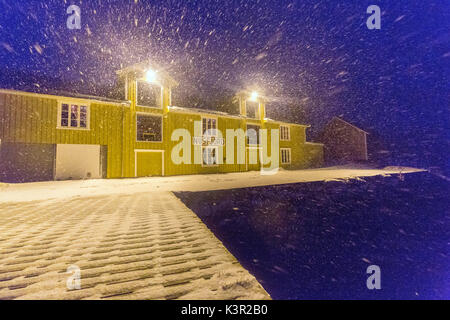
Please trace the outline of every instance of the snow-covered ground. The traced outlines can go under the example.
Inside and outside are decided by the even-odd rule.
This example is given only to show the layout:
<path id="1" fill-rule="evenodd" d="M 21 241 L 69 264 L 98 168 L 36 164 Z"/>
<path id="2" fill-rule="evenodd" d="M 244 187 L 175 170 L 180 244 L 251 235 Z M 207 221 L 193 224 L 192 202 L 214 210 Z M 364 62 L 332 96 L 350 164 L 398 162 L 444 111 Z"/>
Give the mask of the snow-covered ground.
<path id="1" fill-rule="evenodd" d="M 7 299 L 270 299 L 269 295 L 252 275 L 248 273 L 192 211 L 187 208 L 176 196 L 169 192 L 127 195 L 109 195 L 74 198 L 66 200 L 25 202 L 12 204 L 6 203 L 0 204 L 0 300 Z M 68 272 L 68 268 L 80 268 L 80 288 L 67 287 L 67 282 L 74 273 Z"/>
<path id="2" fill-rule="evenodd" d="M 280 170 L 276 175 L 262 175 L 257 171 L 222 174 L 188 175 L 181 176 L 117 179 L 112 179 L 61 181 L 40 182 L 17 184 L 0 184 L 0 203 L 58 199 L 71 197 L 118 194 L 130 194 L 142 192 L 163 191 L 201 191 L 230 189 L 303 182 L 340 180 L 345 179 L 351 179 L 368 176 L 385 175 L 424 171 L 420 169 L 405 167 L 387 167 L 380 169 L 361 168 L 354 166 L 337 166 L 325 168 L 302 170 Z"/>
<path id="3" fill-rule="evenodd" d="M 384 175 L 422 171 L 414 168 L 385 168 L 381 170 L 349 167 L 333 167 L 329 168 L 292 171 L 281 171 L 272 176 L 263 176 L 256 172 L 108 180 L 60 181 L 0 185 L 0 299 L 270 299 L 269 295 L 253 276 L 235 259 L 200 219 L 177 198 L 170 191 L 198 191 L 228 189 L 312 181 L 328 181 L 356 179 L 367 176 Z M 66 286 L 68 276 L 66 269 L 73 265 L 81 269 L 81 290 L 68 290 Z"/>

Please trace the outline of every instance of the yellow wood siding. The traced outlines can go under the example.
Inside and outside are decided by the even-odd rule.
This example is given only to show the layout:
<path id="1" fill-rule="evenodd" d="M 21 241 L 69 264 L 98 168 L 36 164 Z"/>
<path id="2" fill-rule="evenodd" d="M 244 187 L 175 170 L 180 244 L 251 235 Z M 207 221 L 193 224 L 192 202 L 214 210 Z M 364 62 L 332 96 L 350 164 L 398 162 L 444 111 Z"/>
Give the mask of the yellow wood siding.
<path id="1" fill-rule="evenodd" d="M 323 145 L 306 143 L 305 132 L 306 126 L 237 117 L 186 111 L 180 112 L 168 108 L 170 97 L 170 89 L 163 89 L 163 109 L 140 107 L 135 106 L 135 82 L 128 80 L 128 98 L 131 104 L 109 103 L 104 101 L 75 99 L 63 97 L 6 91 L 0 92 L 0 138 L 2 142 L 54 144 L 91 144 L 107 146 L 107 178 L 134 177 L 137 170 L 156 172 L 156 168 L 136 168 L 136 150 L 157 150 L 164 151 L 164 175 L 171 175 L 236 172 L 257 169 L 260 165 L 239 164 L 237 156 L 237 138 L 234 142 L 234 164 L 226 164 L 226 129 L 241 129 L 245 131 L 248 124 L 260 125 L 262 129 L 268 129 L 268 155 L 271 156 L 271 143 L 270 134 L 272 129 L 279 129 L 280 124 L 290 126 L 290 141 L 279 141 L 279 148 L 291 148 L 291 164 L 282 165 L 280 160 L 280 166 L 289 169 L 303 168 L 322 165 L 323 159 Z M 201 122 L 202 116 L 217 119 L 217 127 L 221 132 L 225 141 L 222 155 L 223 164 L 215 166 L 204 166 L 194 163 L 195 150 L 202 147 L 193 145 L 192 140 L 195 136 L 194 129 L 194 121 Z M 90 130 L 58 129 L 58 104 L 60 100 L 89 104 L 90 116 Z M 163 126 L 162 142 L 136 142 L 136 117 L 138 113 L 154 114 L 162 117 Z M 174 130 L 181 128 L 187 129 L 190 135 L 191 163 L 174 164 L 171 158 L 172 148 L 180 142 L 170 140 Z M 162 157 L 162 153 L 147 155 L 140 157 Z"/>
<path id="2" fill-rule="evenodd" d="M 163 167 L 163 152 L 151 151 L 137 151 L 136 154 L 136 162 L 137 166 L 136 171 L 136 177 L 157 176 L 162 176 L 164 168 Z"/>
<path id="3" fill-rule="evenodd" d="M 190 160 L 191 164 L 187 164 L 183 163 L 179 164 L 174 164 L 171 157 L 172 149 L 175 145 L 179 144 L 182 141 L 171 141 L 171 136 L 174 130 L 179 129 L 185 129 L 189 132 L 191 139 L 194 137 L 194 121 L 201 121 L 201 115 L 196 115 L 170 112 L 165 115 L 165 121 L 164 144 L 166 148 L 166 157 L 165 162 L 167 175 L 193 174 L 201 172 L 201 165 L 194 164 L 194 148 L 192 148 Z M 192 145 L 192 140 L 189 144 Z"/>
<path id="4" fill-rule="evenodd" d="M 122 177 L 122 153 L 122 114 L 129 114 L 129 108 L 124 106 L 90 102 L 90 130 L 57 129 L 58 109 L 58 99 L 44 98 L 33 96 L 0 93 L 0 138 L 3 142 L 22 143 L 63 144 L 94 144 L 107 146 L 107 158 L 108 164 L 107 177 Z M 64 100 L 71 101 L 70 97 Z"/>

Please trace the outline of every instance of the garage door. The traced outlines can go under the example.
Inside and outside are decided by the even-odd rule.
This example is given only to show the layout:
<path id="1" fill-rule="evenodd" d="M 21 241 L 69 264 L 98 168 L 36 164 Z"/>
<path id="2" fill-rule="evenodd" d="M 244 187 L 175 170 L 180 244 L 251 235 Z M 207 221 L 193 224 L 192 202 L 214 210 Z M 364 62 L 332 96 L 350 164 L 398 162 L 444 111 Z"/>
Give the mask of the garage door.
<path id="1" fill-rule="evenodd" d="M 55 157 L 55 144 L 40 144 L 18 143 L 0 143 L 0 181 L 15 183 L 20 182 L 46 181 L 53 180 Z"/>
<path id="2" fill-rule="evenodd" d="M 163 158 L 163 152 L 159 151 L 140 151 L 136 150 L 136 177 L 156 176 L 160 176 L 164 175 Z"/>
<path id="3" fill-rule="evenodd" d="M 55 179 L 60 180 L 99 178 L 102 178 L 102 168 L 101 145 L 64 144 L 58 144 L 56 150 Z"/>

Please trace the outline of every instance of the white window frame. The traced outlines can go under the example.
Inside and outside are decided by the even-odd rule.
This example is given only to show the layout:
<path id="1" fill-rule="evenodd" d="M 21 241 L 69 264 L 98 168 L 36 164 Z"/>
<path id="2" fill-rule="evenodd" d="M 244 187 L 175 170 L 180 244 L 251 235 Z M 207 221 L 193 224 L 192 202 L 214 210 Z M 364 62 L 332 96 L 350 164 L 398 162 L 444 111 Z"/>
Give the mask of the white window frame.
<path id="1" fill-rule="evenodd" d="M 260 115 L 260 103 L 259 101 L 255 101 L 245 100 L 245 117 L 249 118 L 250 119 L 259 119 Z M 247 102 L 248 104 L 248 102 L 255 103 L 256 103 L 257 107 L 255 111 L 255 117 L 249 117 L 247 116 L 248 110 Z"/>
<path id="2" fill-rule="evenodd" d="M 91 107 L 89 102 L 82 102 L 75 100 L 58 100 L 57 123 L 57 129 L 72 130 L 77 130 L 90 131 L 90 116 L 91 112 L 90 111 Z M 71 108 L 72 104 L 78 106 L 77 127 L 71 127 Z M 68 107 L 68 126 L 62 126 L 61 124 L 62 116 L 61 118 L 62 110 L 62 105 L 67 103 Z M 81 110 L 81 106 L 86 107 L 86 127 L 80 127 Z"/>
<path id="3" fill-rule="evenodd" d="M 216 167 L 220 164 L 218 164 L 219 160 L 219 151 L 218 146 L 212 146 L 206 145 L 208 146 L 202 146 L 201 152 L 202 156 L 202 167 Z M 205 164 L 203 160 L 204 160 L 204 149 L 216 149 L 216 157 L 215 159 L 216 163 L 210 164 Z"/>
<path id="4" fill-rule="evenodd" d="M 246 143 L 248 146 L 259 146 L 261 145 L 260 136 L 261 125 L 252 123 L 246 123 L 246 129 L 245 133 Z M 257 139 L 258 143 L 256 144 L 254 144 L 250 143 L 250 140 L 248 136 L 248 127 L 249 125 L 254 126 L 260 127 L 257 133 Z M 248 144 L 247 142 L 248 140 Z"/>
<path id="5" fill-rule="evenodd" d="M 154 149 L 135 149 L 135 177 L 137 177 L 138 166 L 137 165 L 137 154 L 141 152 L 153 152 L 162 153 L 162 176 L 166 175 L 165 174 L 164 160 L 165 152 L 164 150 Z"/>
<path id="6" fill-rule="evenodd" d="M 201 119 L 202 133 L 202 137 L 213 137 L 217 138 L 218 134 L 218 119 L 219 118 L 215 117 L 202 116 Z M 215 129 L 215 134 L 205 134 L 205 131 L 203 129 L 203 121 L 204 119 L 209 120 L 215 120 L 215 122 L 216 128 L 212 128 Z"/>
<path id="7" fill-rule="evenodd" d="M 162 143 L 164 140 L 164 121 L 163 116 L 162 114 L 152 113 L 140 112 L 136 112 L 135 123 L 135 141 L 141 143 Z M 161 140 L 159 141 L 150 141 L 138 140 L 137 133 L 137 125 L 138 115 L 151 116 L 161 117 Z"/>
<path id="8" fill-rule="evenodd" d="M 146 81 L 142 80 L 136 80 L 136 90 L 135 94 L 136 100 L 136 106 L 139 107 L 150 108 L 159 109 L 163 109 L 163 87 L 158 83 L 150 83 L 148 84 L 159 86 L 160 88 L 160 105 L 159 107 L 151 106 L 139 105 L 138 102 L 138 92 L 139 83 L 141 82 L 147 83 Z"/>
<path id="9" fill-rule="evenodd" d="M 290 126 L 286 125 L 280 125 L 280 141 L 290 141 Z M 282 132 L 283 132 L 283 128 L 287 130 L 286 133 L 287 131 L 287 138 L 284 138 Z"/>
<path id="10" fill-rule="evenodd" d="M 291 164 L 292 156 L 291 148 L 280 148 L 280 156 L 281 164 Z M 289 158 L 289 162 L 283 161 L 283 151 L 288 151 Z"/>
<path id="11" fill-rule="evenodd" d="M 129 101 L 128 92 L 128 74 L 125 78 L 125 86 L 124 90 L 125 88 L 124 94 L 125 92 L 125 99 L 123 100 Z"/>

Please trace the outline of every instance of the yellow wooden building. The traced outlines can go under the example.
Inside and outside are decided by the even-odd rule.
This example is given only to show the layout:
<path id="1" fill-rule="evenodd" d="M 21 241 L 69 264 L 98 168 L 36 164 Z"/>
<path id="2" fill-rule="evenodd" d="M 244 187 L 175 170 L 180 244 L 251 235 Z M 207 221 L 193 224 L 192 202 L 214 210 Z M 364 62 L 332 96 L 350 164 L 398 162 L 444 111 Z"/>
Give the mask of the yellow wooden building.
<path id="1" fill-rule="evenodd" d="M 237 94 L 240 114 L 235 115 L 219 112 L 171 106 L 171 92 L 179 84 L 163 70 L 149 64 L 139 64 L 118 71 L 118 77 L 124 85 L 124 100 L 115 100 L 86 96 L 61 96 L 0 89 L 0 181 L 13 182 L 95 178 L 112 178 L 236 172 L 268 168 L 272 165 L 265 162 L 260 132 L 266 130 L 268 136 L 266 153 L 270 155 L 273 142 L 272 133 L 277 131 L 277 149 L 280 168 L 295 169 L 321 166 L 323 161 L 323 145 L 306 142 L 306 125 L 282 122 L 268 119 L 265 114 L 265 100 L 263 96 L 244 91 Z M 255 139 L 248 132 L 256 132 Z M 234 136 L 226 135 L 228 129 Z"/>

